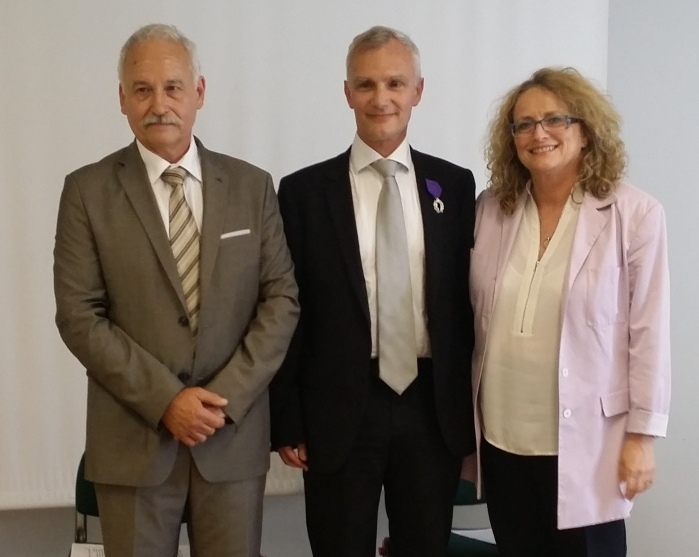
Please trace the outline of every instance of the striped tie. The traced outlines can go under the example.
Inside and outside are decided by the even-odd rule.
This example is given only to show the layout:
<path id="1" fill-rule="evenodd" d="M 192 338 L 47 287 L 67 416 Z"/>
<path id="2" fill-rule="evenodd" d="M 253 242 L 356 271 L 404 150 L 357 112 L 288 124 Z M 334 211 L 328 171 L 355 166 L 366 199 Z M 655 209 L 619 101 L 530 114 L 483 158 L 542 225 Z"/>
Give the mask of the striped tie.
<path id="1" fill-rule="evenodd" d="M 189 326 L 194 336 L 197 332 L 198 326 L 200 299 L 199 262 L 200 245 L 198 228 L 184 194 L 184 178 L 186 171 L 181 167 L 169 168 L 162 173 L 161 177 L 164 182 L 172 188 L 169 203 L 169 228 L 170 242 L 179 275 L 181 280 L 187 309 L 189 317 Z"/>

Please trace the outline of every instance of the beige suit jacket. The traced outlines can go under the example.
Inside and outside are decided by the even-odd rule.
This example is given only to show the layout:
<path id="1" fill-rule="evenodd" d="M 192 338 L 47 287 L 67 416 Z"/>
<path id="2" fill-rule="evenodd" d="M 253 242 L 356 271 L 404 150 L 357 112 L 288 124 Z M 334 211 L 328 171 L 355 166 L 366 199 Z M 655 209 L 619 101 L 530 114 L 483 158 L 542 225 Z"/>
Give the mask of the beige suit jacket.
<path id="1" fill-rule="evenodd" d="M 204 209 L 201 236 L 201 303 L 199 333 L 194 341 L 188 327 L 182 288 L 163 223 L 144 166 L 135 143 L 67 176 L 59 208 L 54 256 L 54 284 L 57 307 L 56 321 L 63 341 L 88 371 L 86 476 L 95 482 L 144 487 L 164 482 L 171 470 L 179 444 L 160 422 L 166 407 L 184 386 L 201 386 L 229 400 L 226 413 L 234 421 L 191 450 L 200 473 L 209 481 L 236 481 L 265 473 L 269 465 L 269 418 L 267 386 L 282 362 L 298 318 L 297 289 L 270 174 L 242 161 L 206 150 L 197 140 L 202 169 Z"/>

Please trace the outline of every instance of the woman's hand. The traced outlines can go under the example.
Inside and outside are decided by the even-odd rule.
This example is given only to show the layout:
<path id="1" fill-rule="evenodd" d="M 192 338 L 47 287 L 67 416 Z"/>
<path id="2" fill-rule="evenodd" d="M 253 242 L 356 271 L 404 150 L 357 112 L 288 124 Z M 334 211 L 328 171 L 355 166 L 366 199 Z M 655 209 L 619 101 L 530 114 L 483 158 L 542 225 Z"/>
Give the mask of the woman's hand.
<path id="1" fill-rule="evenodd" d="M 654 437 L 635 433 L 627 433 L 622 449 L 619 464 L 619 481 L 625 483 L 625 498 L 631 500 L 638 494 L 643 492 L 650 488 L 653 482 L 655 473 Z"/>

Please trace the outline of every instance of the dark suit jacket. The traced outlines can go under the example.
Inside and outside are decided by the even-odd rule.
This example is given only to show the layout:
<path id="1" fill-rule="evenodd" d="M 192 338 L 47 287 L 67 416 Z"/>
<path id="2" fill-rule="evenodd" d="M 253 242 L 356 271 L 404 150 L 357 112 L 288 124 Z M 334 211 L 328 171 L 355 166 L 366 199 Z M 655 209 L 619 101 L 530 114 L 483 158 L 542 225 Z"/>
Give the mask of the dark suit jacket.
<path id="1" fill-rule="evenodd" d="M 371 337 L 368 301 L 360 256 L 349 174 L 349 155 L 348 151 L 335 158 L 301 170 L 281 180 L 279 192 L 280 208 L 299 286 L 301 317 L 288 354 L 271 387 L 272 443 L 274 448 L 306 442 L 310 467 L 318 471 L 330 471 L 340 467 L 348 455 L 364 411 L 371 372 Z M 454 455 L 465 455 L 475 451 L 470 382 L 473 324 L 468 292 L 469 257 L 473 242 L 475 185 L 471 172 L 446 161 L 411 150 L 422 212 L 425 249 L 425 296 L 433 364 L 434 388 L 438 419 L 445 442 Z M 439 215 L 433 208 L 433 199 L 426 188 L 425 179 L 437 181 L 441 186 L 445 211 Z"/>
<path id="2" fill-rule="evenodd" d="M 87 370 L 88 384 L 86 463 L 87 477 L 95 482 L 133 486 L 158 485 L 169 475 L 179 444 L 159 422 L 170 401 L 183 387 L 200 385 L 228 399 L 227 414 L 235 422 L 224 427 L 191 451 L 202 476 L 210 481 L 232 481 L 264 474 L 269 464 L 269 434 L 268 385 L 283 359 L 298 317 L 297 288 L 270 175 L 246 162 L 208 151 L 198 142 L 203 178 L 203 221 L 201 235 L 201 303 L 199 331 L 195 342 L 189 330 L 182 287 L 160 213 L 137 147 L 135 143 L 67 176 L 59 208 L 54 259 L 54 283 L 57 307 L 56 320 L 62 339 Z"/>

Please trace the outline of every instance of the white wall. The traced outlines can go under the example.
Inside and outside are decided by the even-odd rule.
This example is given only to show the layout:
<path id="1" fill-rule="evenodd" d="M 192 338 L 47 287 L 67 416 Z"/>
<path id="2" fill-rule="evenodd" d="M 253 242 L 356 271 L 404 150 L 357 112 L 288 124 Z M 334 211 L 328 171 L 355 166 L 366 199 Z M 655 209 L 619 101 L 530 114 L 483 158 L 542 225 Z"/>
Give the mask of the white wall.
<path id="1" fill-rule="evenodd" d="M 625 122 L 623 132 L 630 156 L 630 180 L 662 201 L 667 214 L 672 295 L 673 396 L 668 439 L 656 442 L 658 472 L 655 487 L 640 498 L 628 522 L 629 555 L 634 557 L 693 556 L 699 554 L 699 404 L 699 375 L 696 371 L 699 305 L 699 66 L 699 4 L 694 0 L 612 0 L 610 4 L 608 84 L 609 91 Z"/>
<path id="2" fill-rule="evenodd" d="M 118 110 L 114 66 L 119 45 L 137 25 L 156 20 L 176 23 L 199 43 L 210 94 L 196 130 L 210 146 L 245 157 L 271 169 L 276 176 L 345 148 L 351 139 L 352 122 L 341 95 L 342 61 L 346 45 L 354 34 L 379 21 L 409 31 L 422 48 L 427 85 L 423 104 L 414 114 L 413 136 L 415 145 L 475 168 L 482 181 L 481 141 L 486 112 L 492 100 L 536 66 L 553 63 L 574 64 L 603 83 L 606 76 L 606 34 L 607 2 L 551 1 L 417 2 L 365 0 L 342 4 L 322 1 L 256 2 L 162 0 L 110 2 L 67 0 L 57 3 L 40 0 L 4 1 L 0 23 L 0 235 L 0 302 L 5 310 L 0 330 L 0 413 L 0 490 L 14 490 L 23 467 L 78 456 L 82 442 L 84 379 L 77 364 L 66 354 L 53 330 L 50 264 L 55 211 L 62 178 L 70 169 L 98 158 L 129 140 L 130 134 Z M 694 375 L 696 317 L 699 313 L 698 279 L 699 161 L 699 58 L 699 4 L 691 0 L 614 0 L 609 3 L 608 89 L 625 119 L 624 134 L 630 153 L 630 179 L 664 203 L 668 217 L 673 305 L 673 406 L 668 439 L 657 442 L 658 476 L 654 489 L 641 497 L 628 524 L 630 557 L 694 556 L 699 546 L 699 430 L 696 426 L 699 374 Z M 70 527 L 69 518 L 42 510 L 34 528 L 22 526 L 21 512 L 0 512 L 0 546 L 6 547 L 6 535 L 37 548 L 40 537 L 70 540 L 50 533 Z M 65 555 L 68 547 L 58 544 L 52 549 L 17 551 L 19 557 Z M 296 528 L 283 534 L 291 538 L 305 535 Z M 279 130 L 294 130 L 293 140 L 286 140 Z M 268 553 L 287 557 L 281 546 Z M 284 519 L 269 525 L 284 531 Z M 27 488 L 50 489 L 50 482 Z M 70 483 L 70 474 L 53 479 Z M 490 34 L 504 32 L 496 43 Z"/>
<path id="3" fill-rule="evenodd" d="M 71 504 L 74 472 L 84 441 L 85 373 L 60 342 L 53 322 L 52 251 L 56 212 L 63 176 L 74 168 L 94 161 L 129 142 L 133 136 L 118 108 L 115 64 L 121 43 L 140 25 L 158 20 L 176 24 L 197 43 L 208 86 L 206 102 L 194 129 L 208 147 L 239 156 L 270 170 L 276 179 L 291 171 L 344 150 L 352 140 L 355 125 L 342 93 L 346 47 L 353 36 L 377 22 L 407 31 L 421 48 L 426 85 L 422 104 L 414 111 L 410 137 L 414 146 L 472 168 L 483 187 L 482 140 L 489 108 L 498 95 L 546 63 L 574 65 L 604 83 L 607 58 L 607 0 L 486 0 L 384 1 L 270 0 L 118 0 L 3 0 L 0 18 L 0 209 L 0 307 L 4 308 L 0 328 L 0 509 Z"/>

